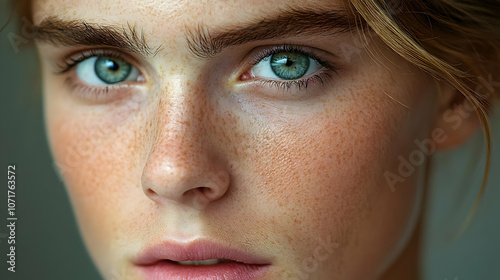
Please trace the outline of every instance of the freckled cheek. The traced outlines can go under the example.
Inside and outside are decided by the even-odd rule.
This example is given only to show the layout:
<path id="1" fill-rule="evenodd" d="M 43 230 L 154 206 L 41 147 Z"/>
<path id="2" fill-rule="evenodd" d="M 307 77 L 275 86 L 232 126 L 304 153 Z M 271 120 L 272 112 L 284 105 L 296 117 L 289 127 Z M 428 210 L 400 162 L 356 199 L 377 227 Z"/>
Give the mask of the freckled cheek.
<path id="1" fill-rule="evenodd" d="M 137 198 L 143 197 L 147 200 L 137 182 L 140 182 L 140 172 L 132 167 L 138 152 L 135 143 L 134 131 L 136 126 L 133 122 L 117 127 L 108 126 L 97 120 L 107 118 L 97 118 L 93 116 L 73 116 L 68 112 L 53 115 L 47 124 L 55 160 L 67 187 L 84 239 L 96 258 L 100 258 L 99 254 L 106 255 L 110 240 L 118 238 L 120 232 L 129 230 L 127 225 L 133 223 L 129 217 L 136 217 L 127 213 L 128 209 L 143 209 L 138 206 L 143 201 Z"/>
<path id="2" fill-rule="evenodd" d="M 294 256 L 298 257 L 309 254 L 309 248 L 317 247 L 317 238 L 330 236 L 337 239 L 336 242 L 342 242 L 347 235 L 351 224 L 363 213 L 367 198 L 366 190 L 363 188 L 369 178 L 360 179 L 360 170 L 373 162 L 374 152 L 368 151 L 370 147 L 357 147 L 356 143 L 363 143 L 362 139 L 368 135 L 355 135 L 356 139 L 346 134 L 349 130 L 338 125 L 325 118 L 304 120 L 303 124 L 314 124 L 314 126 L 303 125 L 283 127 L 269 127 L 267 136 L 247 146 L 255 147 L 255 153 L 248 155 L 246 161 L 253 163 L 247 173 L 250 187 L 254 188 L 252 197 L 256 197 L 262 202 L 263 214 L 278 217 L 277 232 L 287 234 L 277 237 L 295 251 Z M 364 173 L 368 178 L 370 173 Z M 364 156 L 357 156 L 357 152 Z"/>
<path id="3" fill-rule="evenodd" d="M 404 138 L 393 133 L 406 122 L 407 116 L 398 110 L 388 114 L 389 108 L 372 108 L 366 104 L 365 110 L 350 108 L 334 114 L 318 114 L 300 121 L 277 125 L 269 125 L 264 136 L 247 146 L 257 147 L 254 152 L 246 155 L 250 164 L 249 185 L 255 186 L 254 195 L 265 201 L 265 211 L 279 217 L 280 221 L 277 232 L 285 232 L 292 237 L 284 240 L 298 255 L 309 254 L 309 248 L 317 246 L 317 237 L 333 237 L 335 241 L 343 244 L 353 241 L 354 235 L 376 206 L 383 200 L 390 205 L 386 209 L 384 222 L 388 223 L 400 217 L 393 217 L 394 209 L 400 209 L 407 214 L 412 208 L 400 203 L 411 199 L 411 191 L 402 195 L 385 195 L 390 192 L 383 178 L 383 171 L 395 164 L 396 155 L 404 149 L 408 149 L 408 145 L 401 149 L 390 150 L 396 140 L 410 143 L 416 132 L 403 134 Z M 416 128 L 407 125 L 410 130 Z M 409 179 L 408 184 L 415 183 Z"/>

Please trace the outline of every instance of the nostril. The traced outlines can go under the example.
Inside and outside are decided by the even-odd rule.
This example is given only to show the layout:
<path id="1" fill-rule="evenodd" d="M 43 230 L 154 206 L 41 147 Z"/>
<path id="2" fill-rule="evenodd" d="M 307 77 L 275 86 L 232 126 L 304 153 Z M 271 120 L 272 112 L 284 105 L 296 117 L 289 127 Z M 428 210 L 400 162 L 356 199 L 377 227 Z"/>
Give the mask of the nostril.
<path id="1" fill-rule="evenodd" d="M 148 188 L 146 191 L 146 195 L 148 196 L 152 196 L 156 194 L 154 191 Z"/>
<path id="2" fill-rule="evenodd" d="M 150 188 L 148 188 L 143 192 L 147 195 L 145 196 L 156 202 L 160 202 L 161 200 L 161 199 L 157 192 L 156 192 Z"/>
<path id="3" fill-rule="evenodd" d="M 154 190 L 155 189 L 149 188 L 144 188 L 143 190 L 145 195 L 151 200 L 157 203 L 163 203 L 164 200 L 161 195 Z"/>
<path id="4" fill-rule="evenodd" d="M 193 170 L 197 172 L 189 172 L 180 167 L 176 170 L 172 166 L 173 170 L 167 170 L 166 166 L 160 169 L 166 172 L 160 172 L 156 170 L 145 168 L 141 180 L 142 186 L 144 194 L 150 199 L 159 204 L 163 204 L 168 201 L 172 201 L 179 204 L 188 204 L 191 206 L 195 205 L 196 209 L 202 209 L 208 206 L 210 202 L 222 198 L 228 189 L 230 176 L 224 171 L 208 169 L 205 171 Z"/>
<path id="5" fill-rule="evenodd" d="M 199 187 L 198 190 L 201 193 L 207 198 L 210 200 L 213 200 L 219 198 L 219 193 L 216 189 L 207 187 Z"/>

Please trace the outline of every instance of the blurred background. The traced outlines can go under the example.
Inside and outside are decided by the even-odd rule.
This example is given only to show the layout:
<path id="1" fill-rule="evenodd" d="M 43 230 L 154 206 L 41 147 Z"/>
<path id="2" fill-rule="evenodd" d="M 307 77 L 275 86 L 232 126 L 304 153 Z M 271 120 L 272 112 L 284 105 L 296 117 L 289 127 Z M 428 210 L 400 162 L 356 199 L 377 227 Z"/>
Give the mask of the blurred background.
<path id="1" fill-rule="evenodd" d="M 0 158 L 3 177 L 0 190 L 0 280 L 28 279 L 67 280 L 71 279 L 80 280 L 101 279 L 86 252 L 78 231 L 64 186 L 55 172 L 44 130 L 40 78 L 37 59 L 31 38 L 24 36 L 15 19 L 0 33 Z M 9 247 L 6 236 L 8 232 L 7 223 L 7 168 L 9 164 L 16 164 L 16 215 L 18 219 L 16 223 L 16 273 L 7 272 L 7 256 Z M 6 23 L 11 10 L 6 0 L 0 0 L 0 27 Z"/>
<path id="2" fill-rule="evenodd" d="M 44 130 L 41 89 L 37 58 L 29 34 L 24 34 L 14 19 L 0 34 L 0 156 L 3 178 L 0 185 L 0 279 L 61 279 L 84 280 L 101 279 L 86 252 L 79 235 L 70 204 L 62 182 L 56 175 Z M 465 219 L 479 189 L 484 167 L 483 137 L 480 131 L 465 145 L 457 150 L 437 153 L 433 160 L 437 168 L 432 176 L 425 232 L 424 257 L 424 280 L 500 279 L 500 114 L 495 111 L 492 117 L 493 139 L 493 159 L 489 184 L 473 219 L 466 230 L 458 240 L 452 239 Z M 16 273 L 7 272 L 8 236 L 7 219 L 7 167 L 10 163 L 16 166 Z M 0 27 L 7 22 L 10 11 L 6 0 L 0 0 Z M 495 91 L 500 91 L 500 77 L 497 82 L 493 78 L 489 81 Z M 500 111 L 500 105 L 497 101 L 497 111 Z"/>

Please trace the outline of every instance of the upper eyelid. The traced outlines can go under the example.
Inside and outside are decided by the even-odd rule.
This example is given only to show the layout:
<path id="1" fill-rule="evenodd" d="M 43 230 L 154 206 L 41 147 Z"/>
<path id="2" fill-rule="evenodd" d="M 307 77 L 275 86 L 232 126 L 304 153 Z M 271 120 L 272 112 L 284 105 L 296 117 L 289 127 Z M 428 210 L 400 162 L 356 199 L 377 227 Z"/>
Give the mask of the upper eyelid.
<path id="1" fill-rule="evenodd" d="M 255 54 L 255 50 L 250 53 L 254 53 L 250 58 L 249 65 L 253 66 L 261 62 L 264 58 L 268 57 L 273 54 L 280 52 L 294 52 L 301 53 L 315 60 L 324 67 L 328 69 L 337 69 L 336 65 L 330 62 L 329 59 L 324 57 L 321 53 L 326 52 L 312 47 L 290 44 L 284 44 L 280 45 L 276 45 L 260 47 Z"/>
<path id="2" fill-rule="evenodd" d="M 141 60 L 125 52 L 112 48 L 97 48 L 85 49 L 71 52 L 70 54 L 64 56 L 60 61 L 65 65 L 60 65 L 60 63 L 55 64 L 58 69 L 57 74 L 63 74 L 69 71 L 75 67 L 79 63 L 86 59 L 97 56 L 106 56 L 117 57 L 122 59 L 134 67 L 138 69 L 141 75 L 144 75 L 144 68 L 147 68 Z"/>

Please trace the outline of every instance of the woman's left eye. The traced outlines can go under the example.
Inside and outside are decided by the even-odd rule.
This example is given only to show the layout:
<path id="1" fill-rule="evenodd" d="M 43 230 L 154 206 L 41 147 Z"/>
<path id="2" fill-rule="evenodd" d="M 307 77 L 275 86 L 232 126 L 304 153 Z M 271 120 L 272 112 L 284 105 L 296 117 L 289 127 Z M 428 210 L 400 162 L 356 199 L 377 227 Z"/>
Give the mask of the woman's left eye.
<path id="1" fill-rule="evenodd" d="M 107 85 L 114 84 L 126 81 L 137 81 L 140 75 L 138 69 L 126 61 L 118 57 L 108 56 L 93 56 L 79 62 L 76 66 L 75 72 L 79 79 L 88 84 L 97 85 Z"/>
<path id="2" fill-rule="evenodd" d="M 316 72 L 323 67 L 318 61 L 308 56 L 308 55 L 296 52 L 278 52 L 264 58 L 259 62 L 253 66 L 250 73 L 252 77 L 267 78 L 275 80 L 295 80 L 300 79 Z"/>

